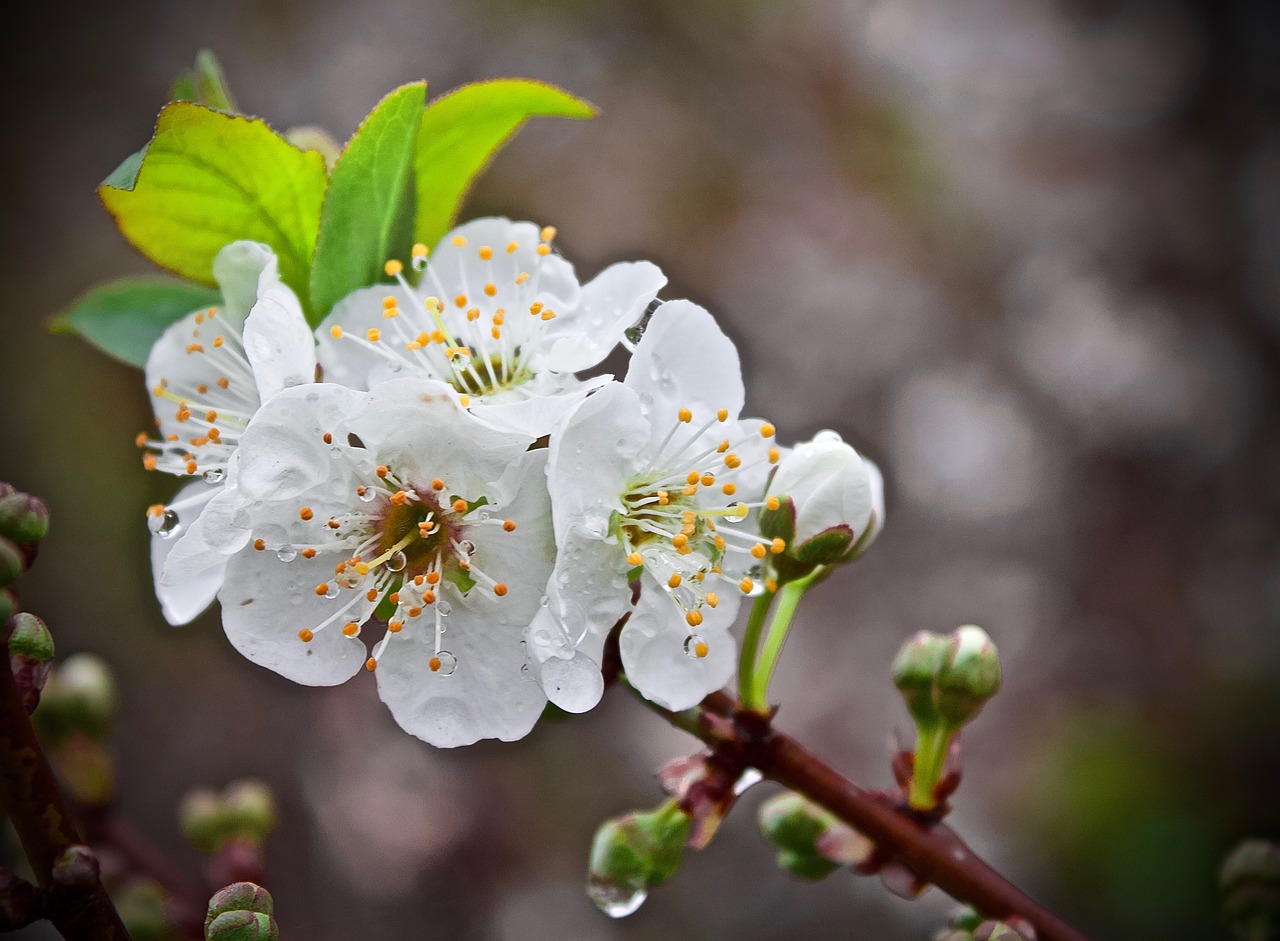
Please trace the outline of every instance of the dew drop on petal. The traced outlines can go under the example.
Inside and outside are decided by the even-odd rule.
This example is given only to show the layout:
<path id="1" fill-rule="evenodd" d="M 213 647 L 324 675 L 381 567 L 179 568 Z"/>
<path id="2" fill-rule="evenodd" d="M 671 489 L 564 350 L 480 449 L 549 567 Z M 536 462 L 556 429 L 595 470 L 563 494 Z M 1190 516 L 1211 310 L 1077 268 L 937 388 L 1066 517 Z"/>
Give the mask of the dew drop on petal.
<path id="1" fill-rule="evenodd" d="M 390 556 L 385 562 L 385 566 L 388 571 L 395 572 L 403 571 L 407 564 L 407 557 L 403 551 L 397 551 Z"/>
<path id="2" fill-rule="evenodd" d="M 217 484 L 222 482 L 225 478 L 225 469 L 216 467 L 207 469 L 203 473 L 203 477 L 206 482 L 210 484 Z"/>
<path id="3" fill-rule="evenodd" d="M 325 598 L 330 599 L 336 598 L 340 592 L 338 585 L 334 583 L 328 583 L 324 596 Z"/>
<path id="4" fill-rule="evenodd" d="M 452 610 L 450 603 L 447 601 L 442 599 L 436 602 L 436 607 L 441 617 L 446 617 L 450 615 Z"/>
<path id="5" fill-rule="evenodd" d="M 546 595 L 542 595 L 540 599 L 539 603 L 541 607 L 545 608 L 549 606 L 549 597 Z"/>
<path id="6" fill-rule="evenodd" d="M 378 494 L 377 489 L 371 486 L 365 486 L 362 491 L 357 492 L 359 499 L 365 502 L 370 502 L 376 499 Z"/>
<path id="7" fill-rule="evenodd" d="M 695 660 L 700 660 L 705 658 L 709 651 L 708 645 L 704 638 L 695 633 L 688 636 L 684 643 L 684 651 L 689 658 Z"/>
<path id="8" fill-rule="evenodd" d="M 151 532 L 164 538 L 171 538 L 177 535 L 181 529 L 181 524 L 178 514 L 169 508 L 159 514 L 148 516 L 148 527 Z"/>
<path id="9" fill-rule="evenodd" d="M 457 657 L 447 650 L 442 650 L 430 659 L 428 664 L 433 673 L 443 676 L 448 676 L 454 673 L 457 667 Z"/>
<path id="10" fill-rule="evenodd" d="M 276 554 L 278 559 L 282 562 L 291 562 L 297 557 L 298 553 L 297 549 L 290 545 L 286 545 L 277 550 Z"/>
<path id="11" fill-rule="evenodd" d="M 476 551 L 476 547 L 473 541 L 467 540 L 462 540 L 459 544 L 460 551 L 465 555 L 470 556 Z"/>
<path id="12" fill-rule="evenodd" d="M 621 918 L 629 916 L 639 909 L 647 897 L 647 891 L 643 886 L 614 883 L 594 878 L 588 880 L 587 893 L 591 900 L 603 913 L 612 918 Z"/>

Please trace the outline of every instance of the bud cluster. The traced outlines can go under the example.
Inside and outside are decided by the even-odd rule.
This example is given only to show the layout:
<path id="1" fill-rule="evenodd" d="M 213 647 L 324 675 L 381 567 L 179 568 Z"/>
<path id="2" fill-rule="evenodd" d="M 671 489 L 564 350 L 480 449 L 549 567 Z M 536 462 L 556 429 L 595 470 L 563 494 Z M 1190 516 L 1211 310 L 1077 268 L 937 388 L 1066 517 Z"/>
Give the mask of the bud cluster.
<path id="1" fill-rule="evenodd" d="M 17 490 L 7 483 L 0 482 L 0 620 L 6 620 L 12 610 L 12 597 L 7 590 L 29 566 L 35 554 L 37 543 L 47 534 L 49 526 L 49 512 L 41 499 Z"/>
<path id="2" fill-rule="evenodd" d="M 593 842 L 589 859 L 587 892 L 593 902 L 608 916 L 618 918 L 631 914 L 643 903 L 649 891 L 672 877 L 680 866 L 693 821 L 672 799 L 653 811 L 629 813 L 607 821 L 598 829 Z"/>
<path id="3" fill-rule="evenodd" d="M 269 892 L 256 884 L 241 882 L 226 887 L 214 895 L 210 900 L 204 928 L 205 941 L 277 941 L 280 934 L 278 926 L 274 918 L 274 902 Z"/>
<path id="4" fill-rule="evenodd" d="M 924 631 L 918 633 L 903 646 L 893 664 L 893 678 L 917 727 L 918 740 L 909 792 L 909 803 L 914 810 L 932 811 L 939 804 L 936 790 L 951 743 L 960 729 L 977 715 L 983 706 L 999 689 L 1001 677 L 998 652 L 985 631 L 975 625 L 966 625 L 946 636 Z"/>
<path id="5" fill-rule="evenodd" d="M 869 840 L 849 828 L 823 808 L 797 793 L 786 791 L 766 801 L 760 808 L 759 821 L 761 832 L 777 850 L 777 863 L 780 868 L 798 878 L 817 882 L 844 865 L 861 865 L 871 857 L 874 848 Z"/>
<path id="6" fill-rule="evenodd" d="M 244 780 L 231 783 L 220 793 L 210 789 L 193 790 L 184 798 L 180 811 L 182 830 L 198 851 L 205 854 L 214 854 L 233 841 L 241 841 L 260 849 L 278 821 L 276 802 L 270 789 L 261 781 Z"/>
<path id="7" fill-rule="evenodd" d="M 105 745 L 112 726 L 117 701 L 115 679 L 105 661 L 93 654 L 78 653 L 59 663 L 50 671 L 32 720 L 40 739 L 67 789 L 78 802 L 99 806 L 107 803 L 115 792 L 115 779 L 112 762 Z"/>

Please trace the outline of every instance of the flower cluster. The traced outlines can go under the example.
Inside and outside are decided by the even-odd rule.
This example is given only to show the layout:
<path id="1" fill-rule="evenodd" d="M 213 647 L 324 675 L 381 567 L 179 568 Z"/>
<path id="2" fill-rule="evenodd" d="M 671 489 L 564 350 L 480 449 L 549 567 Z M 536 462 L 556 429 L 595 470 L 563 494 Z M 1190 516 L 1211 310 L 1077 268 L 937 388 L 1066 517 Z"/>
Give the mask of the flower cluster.
<path id="1" fill-rule="evenodd" d="M 217 597 L 228 639 L 250 660 L 306 685 L 335 685 L 364 670 L 373 671 L 381 697 L 403 729 L 435 745 L 456 746 L 484 738 L 519 739 L 533 727 L 548 700 L 573 713 L 592 708 L 603 693 L 602 660 L 614 629 L 627 680 L 648 698 L 670 709 L 686 709 L 729 679 L 737 655 L 731 629 L 742 597 L 777 590 L 779 581 L 860 555 L 884 523 L 879 471 L 830 432 L 791 451 L 777 443 L 772 423 L 742 416 L 745 395 L 737 350 L 707 311 L 687 301 L 656 301 L 666 278 L 646 261 L 613 265 L 584 285 L 553 247 L 554 229 L 489 217 L 455 228 L 435 249 L 414 245 L 410 264 L 387 262 L 388 283 L 358 290 L 339 302 L 314 333 L 267 245 L 240 241 L 224 248 L 213 265 L 225 305 L 193 312 L 166 330 L 146 364 L 158 433 L 138 436 L 146 467 L 188 478 L 171 503 L 149 508 L 156 590 L 168 621 L 188 623 Z M 625 377 L 584 377 L 620 345 L 632 353 Z"/>

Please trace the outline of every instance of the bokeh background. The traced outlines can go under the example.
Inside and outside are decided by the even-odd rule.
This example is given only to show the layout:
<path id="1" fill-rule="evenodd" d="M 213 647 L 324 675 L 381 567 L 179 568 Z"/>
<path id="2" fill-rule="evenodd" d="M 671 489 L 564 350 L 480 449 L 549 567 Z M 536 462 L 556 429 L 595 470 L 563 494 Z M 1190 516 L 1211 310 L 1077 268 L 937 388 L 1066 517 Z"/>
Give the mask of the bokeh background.
<path id="1" fill-rule="evenodd" d="M 172 80 L 204 45 L 219 53 L 242 106 L 280 126 L 319 123 L 342 139 L 389 87 L 425 76 L 436 93 L 477 78 L 520 74 L 556 82 L 602 106 L 597 121 L 531 124 L 480 181 L 467 214 L 497 212 L 559 225 L 561 247 L 585 275 L 616 259 L 654 258 L 671 276 L 667 295 L 705 302 L 741 345 L 751 412 L 771 417 L 790 441 L 833 426 L 887 469 L 890 523 L 867 559 L 823 585 L 803 611 L 776 684 L 781 722 L 862 783 L 887 785 L 889 736 L 910 729 L 886 668 L 909 632 L 982 623 L 1001 646 L 1007 685 L 970 733 L 954 824 L 1001 869 L 1099 938 L 1214 939 L 1216 863 L 1239 836 L 1280 834 L 1280 435 L 1280 127 L 1280 6 L 1257 1 L 827 0 L 405 0 L 127 3 L 30 5 L 9 11 L 0 45 L 6 108 L 0 179 L 0 477 L 48 498 L 55 524 L 23 596 L 52 625 L 61 652 L 97 651 L 119 672 L 123 698 L 116 740 L 123 812 L 194 875 L 200 862 L 178 835 L 174 807 L 187 788 L 248 775 L 266 778 L 280 793 L 285 821 L 269 847 L 270 885 L 289 939 L 925 939 L 952 906 L 937 890 L 911 904 L 851 875 L 803 886 L 777 873 L 752 817 L 769 784 L 754 788 L 714 842 L 629 920 L 609 922 L 583 896 L 585 851 L 600 818 L 659 800 L 651 771 L 693 744 L 616 691 L 591 715 L 540 728 L 523 743 L 438 752 L 398 733 L 368 681 L 326 691 L 298 688 L 237 657 L 211 614 L 185 630 L 165 627 L 151 593 L 143 510 L 172 487 L 142 470 L 131 438 L 150 421 L 140 375 L 43 326 L 45 317 L 95 282 L 148 268 L 117 236 L 92 188 L 147 137 Z"/>

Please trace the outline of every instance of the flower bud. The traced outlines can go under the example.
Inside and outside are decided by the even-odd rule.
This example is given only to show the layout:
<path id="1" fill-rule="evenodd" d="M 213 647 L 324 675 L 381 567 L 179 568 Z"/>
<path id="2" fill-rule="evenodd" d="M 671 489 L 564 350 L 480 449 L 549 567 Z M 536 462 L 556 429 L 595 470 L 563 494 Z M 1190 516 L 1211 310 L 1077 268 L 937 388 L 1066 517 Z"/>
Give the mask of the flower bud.
<path id="1" fill-rule="evenodd" d="M 13 584 L 26 569 L 26 557 L 20 548 L 12 541 L 0 534 L 0 588 Z"/>
<path id="2" fill-rule="evenodd" d="M 113 887 L 111 897 L 117 911 L 132 941 L 172 941 L 175 937 L 165 905 L 165 893 L 155 881 L 148 879 L 134 879 L 121 886 Z"/>
<path id="3" fill-rule="evenodd" d="M 53 669 L 45 686 L 40 707 L 35 714 L 42 736 L 46 736 L 56 744 L 73 733 L 81 733 L 95 740 L 103 740 L 109 730 L 116 705 L 115 683 L 111 670 L 99 656 L 80 652 L 68 658 Z"/>
<path id="4" fill-rule="evenodd" d="M 273 917 L 274 906 L 271 894 L 261 887 L 252 883 L 242 882 L 225 887 L 211 898 L 205 922 L 205 941 L 276 941 L 279 937 L 279 929 Z"/>
<path id="5" fill-rule="evenodd" d="M 919 728 L 932 728 L 938 725 L 940 718 L 935 701 L 935 682 L 950 649 L 950 644 L 947 638 L 929 631 L 920 631 L 904 644 L 897 655 L 892 666 L 893 681 L 903 696 L 908 709 Z"/>
<path id="6" fill-rule="evenodd" d="M 272 896 L 265 888 L 250 882 L 241 882 L 224 887 L 212 896 L 209 902 L 206 926 L 219 915 L 241 911 L 246 911 L 270 916 L 274 914 L 274 904 Z"/>
<path id="7" fill-rule="evenodd" d="M 759 822 L 762 833 L 778 850 L 777 863 L 783 870 L 800 879 L 816 882 L 840 868 L 840 863 L 827 858 L 818 848 L 818 841 L 826 834 L 839 825 L 839 821 L 827 811 L 795 792 L 787 791 L 772 797 L 762 805 L 759 812 Z"/>
<path id="8" fill-rule="evenodd" d="M 1232 851 L 1223 863 L 1219 878 L 1223 896 L 1223 918 L 1240 937 L 1266 937 L 1280 929 L 1280 844 L 1258 839 L 1251 839 L 1243 842 Z"/>
<path id="9" fill-rule="evenodd" d="M 822 431 L 811 441 L 798 445 L 782 458 L 770 482 L 767 494 L 778 499 L 778 508 L 760 511 L 761 531 L 767 538 L 781 538 L 786 544 L 785 555 L 789 561 L 803 566 L 830 565 L 851 560 L 859 544 L 870 531 L 873 511 L 872 475 L 863 459 L 833 431 Z"/>
<path id="10" fill-rule="evenodd" d="M 35 709 L 46 681 L 54 654 L 54 644 L 52 636 L 44 622 L 32 614 L 21 612 L 13 616 L 13 629 L 9 639 L 10 667 L 19 691 L 28 715 Z"/>
<path id="11" fill-rule="evenodd" d="M 263 845 L 268 835 L 277 826 L 278 818 L 274 795 L 265 783 L 257 780 L 245 780 L 231 783 L 224 792 L 223 801 L 229 828 L 233 830 L 235 835 L 259 847 Z"/>
<path id="12" fill-rule="evenodd" d="M 936 701 L 939 714 L 945 723 L 957 728 L 974 718 L 985 704 L 999 689 L 1001 678 L 998 651 L 985 631 L 974 625 L 965 625 L 952 633 L 948 653 L 937 675 Z"/>
<path id="13" fill-rule="evenodd" d="M 51 874 L 52 882 L 58 887 L 80 888 L 92 885 L 98 881 L 100 870 L 99 862 L 96 856 L 88 846 L 72 844 L 65 849 L 55 861 Z"/>
<path id="14" fill-rule="evenodd" d="M 49 527 L 49 513 L 46 505 L 40 498 L 19 492 L 13 492 L 0 498 L 0 535 L 19 543 L 37 542 L 47 534 Z"/>
<path id="15" fill-rule="evenodd" d="M 593 841 L 589 860 L 587 893 L 594 903 L 609 917 L 623 917 L 632 913 L 644 902 L 649 890 L 665 882 L 679 869 L 691 825 L 691 818 L 679 810 L 678 804 L 673 800 L 652 812 L 633 812 L 605 822 L 598 830 Z"/>

